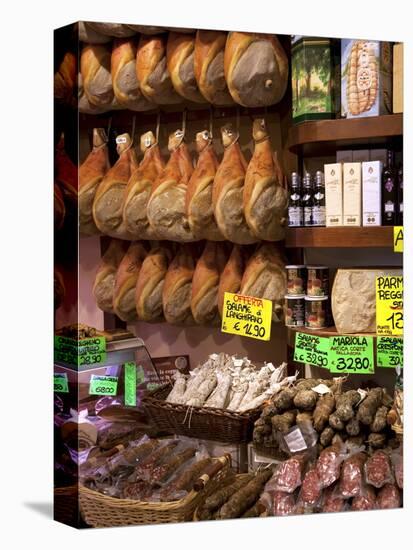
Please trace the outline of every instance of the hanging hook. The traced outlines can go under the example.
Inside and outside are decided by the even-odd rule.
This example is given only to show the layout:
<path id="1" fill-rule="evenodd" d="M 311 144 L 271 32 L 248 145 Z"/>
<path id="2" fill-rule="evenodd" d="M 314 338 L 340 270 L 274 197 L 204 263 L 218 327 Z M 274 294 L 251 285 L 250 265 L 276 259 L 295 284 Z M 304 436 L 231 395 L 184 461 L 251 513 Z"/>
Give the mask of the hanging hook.
<path id="1" fill-rule="evenodd" d="M 213 138 L 213 107 L 214 106 L 210 105 L 209 110 L 209 131 L 211 139 Z"/>
<path id="2" fill-rule="evenodd" d="M 156 141 L 158 144 L 159 139 L 160 123 L 161 116 L 161 112 L 159 108 L 157 114 L 156 127 L 156 131 L 155 133 Z"/>
<path id="3" fill-rule="evenodd" d="M 182 131 L 184 136 L 185 136 L 186 130 L 187 112 L 187 108 L 185 107 L 183 111 L 182 124 Z"/>
<path id="4" fill-rule="evenodd" d="M 240 124 L 240 108 L 237 104 L 236 113 L 236 128 L 237 132 L 239 132 Z"/>
<path id="5" fill-rule="evenodd" d="M 132 122 L 131 140 L 132 144 L 134 141 L 135 132 L 136 120 L 136 115 L 133 115 Z"/>

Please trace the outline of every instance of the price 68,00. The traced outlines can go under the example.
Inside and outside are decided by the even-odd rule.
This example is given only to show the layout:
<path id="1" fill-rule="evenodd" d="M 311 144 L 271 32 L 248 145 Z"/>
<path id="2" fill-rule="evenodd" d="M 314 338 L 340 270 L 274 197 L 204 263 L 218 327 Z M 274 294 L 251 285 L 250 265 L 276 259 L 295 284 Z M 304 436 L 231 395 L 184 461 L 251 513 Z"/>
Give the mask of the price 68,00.
<path id="1" fill-rule="evenodd" d="M 241 322 L 237 321 L 234 325 L 234 329 L 237 331 L 241 331 L 242 330 L 246 334 L 250 336 L 256 336 L 254 337 L 264 338 L 266 333 L 266 328 L 257 324 L 250 323 L 246 323 L 241 326 Z"/>

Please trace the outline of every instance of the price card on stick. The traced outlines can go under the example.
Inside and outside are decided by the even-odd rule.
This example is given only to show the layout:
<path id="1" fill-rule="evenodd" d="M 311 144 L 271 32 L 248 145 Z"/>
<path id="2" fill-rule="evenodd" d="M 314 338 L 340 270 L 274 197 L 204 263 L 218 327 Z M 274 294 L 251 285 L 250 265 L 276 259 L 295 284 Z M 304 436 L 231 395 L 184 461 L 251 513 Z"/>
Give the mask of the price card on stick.
<path id="1" fill-rule="evenodd" d="M 272 300 L 258 298 L 225 292 L 222 318 L 221 331 L 226 333 L 238 335 L 266 341 L 270 340 L 271 331 L 272 309 Z"/>
<path id="2" fill-rule="evenodd" d="M 69 389 L 67 373 L 54 373 L 54 392 L 59 393 L 69 393 Z"/>
<path id="3" fill-rule="evenodd" d="M 398 366 L 403 367 L 403 338 L 396 337 L 377 336 L 376 353 L 376 362 L 379 367 L 392 367 L 394 368 Z"/>
<path id="4" fill-rule="evenodd" d="M 359 336 L 348 335 L 340 336 L 330 337 L 330 343 L 329 362 L 330 372 L 334 373 L 363 374 L 374 374 L 373 336 Z"/>
<path id="5" fill-rule="evenodd" d="M 91 377 L 89 387 L 89 395 L 112 396 L 116 396 L 117 392 L 118 379 L 117 377 L 102 375 L 94 375 L 94 373 Z"/>
<path id="6" fill-rule="evenodd" d="M 312 334 L 297 332 L 295 338 L 294 361 L 300 362 L 319 367 L 328 369 L 328 365 L 330 341 L 328 337 L 322 337 Z"/>
<path id="7" fill-rule="evenodd" d="M 382 276 L 376 277 L 376 331 L 378 335 L 388 336 L 399 335 L 403 335 L 403 276 L 394 275 L 396 276 Z"/>

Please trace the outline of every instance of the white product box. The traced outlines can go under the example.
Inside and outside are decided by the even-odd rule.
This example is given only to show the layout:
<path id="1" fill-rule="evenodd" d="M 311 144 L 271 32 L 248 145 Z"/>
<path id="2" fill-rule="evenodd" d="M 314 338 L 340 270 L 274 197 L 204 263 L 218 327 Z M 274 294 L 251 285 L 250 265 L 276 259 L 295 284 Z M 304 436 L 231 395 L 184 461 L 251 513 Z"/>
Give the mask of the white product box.
<path id="1" fill-rule="evenodd" d="M 381 179 L 383 164 L 381 161 L 362 162 L 362 187 L 363 209 L 363 226 L 381 226 Z"/>
<path id="2" fill-rule="evenodd" d="M 342 163 L 335 163 L 333 164 L 328 164 L 324 165 L 325 185 L 326 211 L 326 227 L 337 226 L 343 226 L 343 194 L 342 171 Z"/>
<path id="3" fill-rule="evenodd" d="M 343 168 L 343 226 L 361 226 L 361 215 L 362 211 L 361 202 L 361 162 L 353 162 L 351 163 L 344 163 Z"/>

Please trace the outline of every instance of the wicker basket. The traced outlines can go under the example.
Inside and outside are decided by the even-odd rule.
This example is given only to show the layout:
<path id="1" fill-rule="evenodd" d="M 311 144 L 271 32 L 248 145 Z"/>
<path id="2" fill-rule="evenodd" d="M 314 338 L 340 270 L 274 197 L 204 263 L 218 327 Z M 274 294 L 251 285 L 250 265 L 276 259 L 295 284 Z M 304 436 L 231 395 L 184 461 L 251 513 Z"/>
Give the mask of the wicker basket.
<path id="1" fill-rule="evenodd" d="M 242 413 L 220 409 L 201 407 L 194 407 L 166 402 L 165 400 L 172 387 L 168 384 L 153 391 L 142 400 L 142 404 L 146 412 L 156 427 L 174 434 L 232 444 L 246 443 L 252 441 L 252 434 L 255 420 L 259 417 L 261 409 L 259 408 Z"/>
<path id="2" fill-rule="evenodd" d="M 223 465 L 211 479 L 208 475 L 203 475 L 194 485 L 198 490 L 194 488 L 181 500 L 170 502 L 146 502 L 110 497 L 81 486 L 79 492 L 81 514 L 86 523 L 93 527 L 107 527 L 146 524 L 155 524 L 191 521 L 195 509 L 203 500 L 208 495 L 216 490 L 231 472 L 231 461 L 228 455 L 215 460 Z"/>
<path id="3" fill-rule="evenodd" d="M 53 511 L 55 520 L 74 527 L 78 527 L 80 518 L 79 515 L 79 490 L 77 485 L 70 485 L 72 486 L 54 488 L 54 502 Z"/>

